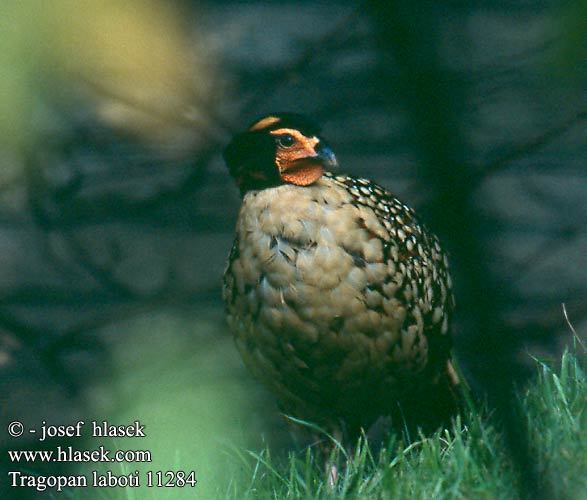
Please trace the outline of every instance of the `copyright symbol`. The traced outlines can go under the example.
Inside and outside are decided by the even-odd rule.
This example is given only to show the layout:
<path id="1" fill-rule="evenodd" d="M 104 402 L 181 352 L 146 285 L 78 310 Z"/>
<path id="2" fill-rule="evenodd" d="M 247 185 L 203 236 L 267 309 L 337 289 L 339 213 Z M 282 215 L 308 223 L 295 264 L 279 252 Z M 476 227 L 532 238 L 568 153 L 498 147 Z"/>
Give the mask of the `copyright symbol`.
<path id="1" fill-rule="evenodd" d="M 9 435 L 16 438 L 17 437 L 21 437 L 24 432 L 24 427 L 22 423 L 18 421 L 12 421 L 8 426 L 8 431 Z"/>

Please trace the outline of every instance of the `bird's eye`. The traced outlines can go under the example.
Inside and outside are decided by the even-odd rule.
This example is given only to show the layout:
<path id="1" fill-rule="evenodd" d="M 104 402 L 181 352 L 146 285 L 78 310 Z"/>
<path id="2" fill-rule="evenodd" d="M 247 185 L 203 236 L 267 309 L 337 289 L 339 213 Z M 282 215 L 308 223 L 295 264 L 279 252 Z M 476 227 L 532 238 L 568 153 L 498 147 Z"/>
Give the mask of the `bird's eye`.
<path id="1" fill-rule="evenodd" d="M 282 147 L 286 148 L 290 147 L 294 144 L 295 140 L 292 136 L 288 134 L 283 134 L 285 135 L 279 135 L 276 140 L 277 144 Z"/>

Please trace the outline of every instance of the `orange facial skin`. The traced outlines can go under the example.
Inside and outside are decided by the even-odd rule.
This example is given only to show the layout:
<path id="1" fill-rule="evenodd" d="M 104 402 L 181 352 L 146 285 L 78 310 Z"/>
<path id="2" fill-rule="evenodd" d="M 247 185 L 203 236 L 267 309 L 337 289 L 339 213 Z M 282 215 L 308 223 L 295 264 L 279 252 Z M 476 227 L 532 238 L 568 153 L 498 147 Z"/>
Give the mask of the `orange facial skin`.
<path id="1" fill-rule="evenodd" d="M 277 138 L 285 136 L 289 136 L 294 139 L 291 145 L 281 145 L 278 140 L 275 160 L 280 176 L 284 182 L 300 186 L 307 186 L 312 184 L 322 177 L 324 171 L 319 157 L 315 149 L 320 140 L 316 137 L 307 137 L 295 129 L 282 128 L 270 132 L 271 135 Z"/>

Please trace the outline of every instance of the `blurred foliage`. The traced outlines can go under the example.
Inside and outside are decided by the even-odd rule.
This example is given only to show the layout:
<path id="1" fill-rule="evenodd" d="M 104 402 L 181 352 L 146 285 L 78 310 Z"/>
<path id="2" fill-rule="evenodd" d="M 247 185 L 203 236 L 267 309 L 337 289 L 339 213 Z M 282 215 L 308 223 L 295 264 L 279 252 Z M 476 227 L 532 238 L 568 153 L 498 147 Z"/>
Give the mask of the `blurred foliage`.
<path id="1" fill-rule="evenodd" d="M 559 52 L 558 64 L 564 75 L 573 78 L 579 78 L 583 83 L 587 76 L 587 0 L 573 0 L 564 4 L 560 18 L 560 32 L 562 40 L 561 46 Z"/>
<path id="2" fill-rule="evenodd" d="M 228 488 L 228 484 L 232 479 L 229 470 L 235 450 L 260 446 L 259 438 L 268 422 L 259 421 L 254 407 L 260 401 L 251 390 L 252 380 L 242 378 L 238 356 L 229 337 L 220 328 L 216 317 L 200 313 L 196 316 L 175 311 L 146 314 L 139 318 L 111 325 L 101 335 L 112 338 L 123 332 L 125 337 L 112 350 L 110 390 L 117 392 L 123 405 L 112 414 L 97 413 L 94 419 L 99 422 L 106 420 L 113 425 L 128 425 L 139 419 L 145 426 L 146 438 L 85 439 L 84 448 L 91 449 L 102 445 L 111 450 L 150 450 L 153 462 L 147 463 L 89 464 L 79 471 L 89 476 L 89 471 L 98 468 L 102 474 L 110 470 L 119 475 L 139 471 L 143 488 L 113 491 L 113 498 L 191 498 L 217 498 L 218 491 Z M 194 471 L 198 482 L 194 488 L 146 488 L 146 471 Z M 87 421 L 86 430 L 92 428 Z M 101 491 L 95 498 L 102 498 Z"/>
<path id="3" fill-rule="evenodd" d="M 155 104 L 170 113 L 195 95 L 205 99 L 205 93 L 210 81 L 210 68 L 206 67 L 193 46 L 193 37 L 177 3 L 152 0 L 108 0 L 97 2 L 90 0 L 25 0 L 3 2 L 0 18 L 0 135 L 2 142 L 17 146 L 24 146 L 34 135 L 32 119 L 42 93 L 64 85 L 69 87 L 68 81 L 79 79 L 95 83 L 113 97 L 101 102 L 98 111 L 106 123 L 123 127 L 142 134 L 161 134 L 160 125 L 151 114 L 140 110 L 138 104 Z"/>

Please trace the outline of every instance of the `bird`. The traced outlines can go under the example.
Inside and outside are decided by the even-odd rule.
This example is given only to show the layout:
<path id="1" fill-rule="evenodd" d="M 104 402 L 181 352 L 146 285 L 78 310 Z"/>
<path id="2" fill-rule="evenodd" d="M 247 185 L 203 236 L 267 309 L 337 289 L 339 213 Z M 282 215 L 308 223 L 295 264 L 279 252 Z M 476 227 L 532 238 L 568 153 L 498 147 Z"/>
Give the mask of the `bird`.
<path id="1" fill-rule="evenodd" d="M 383 419 L 389 419 L 396 428 L 434 428 L 447 422 L 459 410 L 460 382 L 453 362 L 451 328 L 454 300 L 447 256 L 435 235 L 428 230 L 414 211 L 381 185 L 370 180 L 340 173 L 336 157 L 314 120 L 297 113 L 271 113 L 256 120 L 242 132 L 235 135 L 224 151 L 224 161 L 242 196 L 234 240 L 224 272 L 223 294 L 228 324 L 246 366 L 275 395 L 283 412 L 350 440 L 375 427 Z"/>

